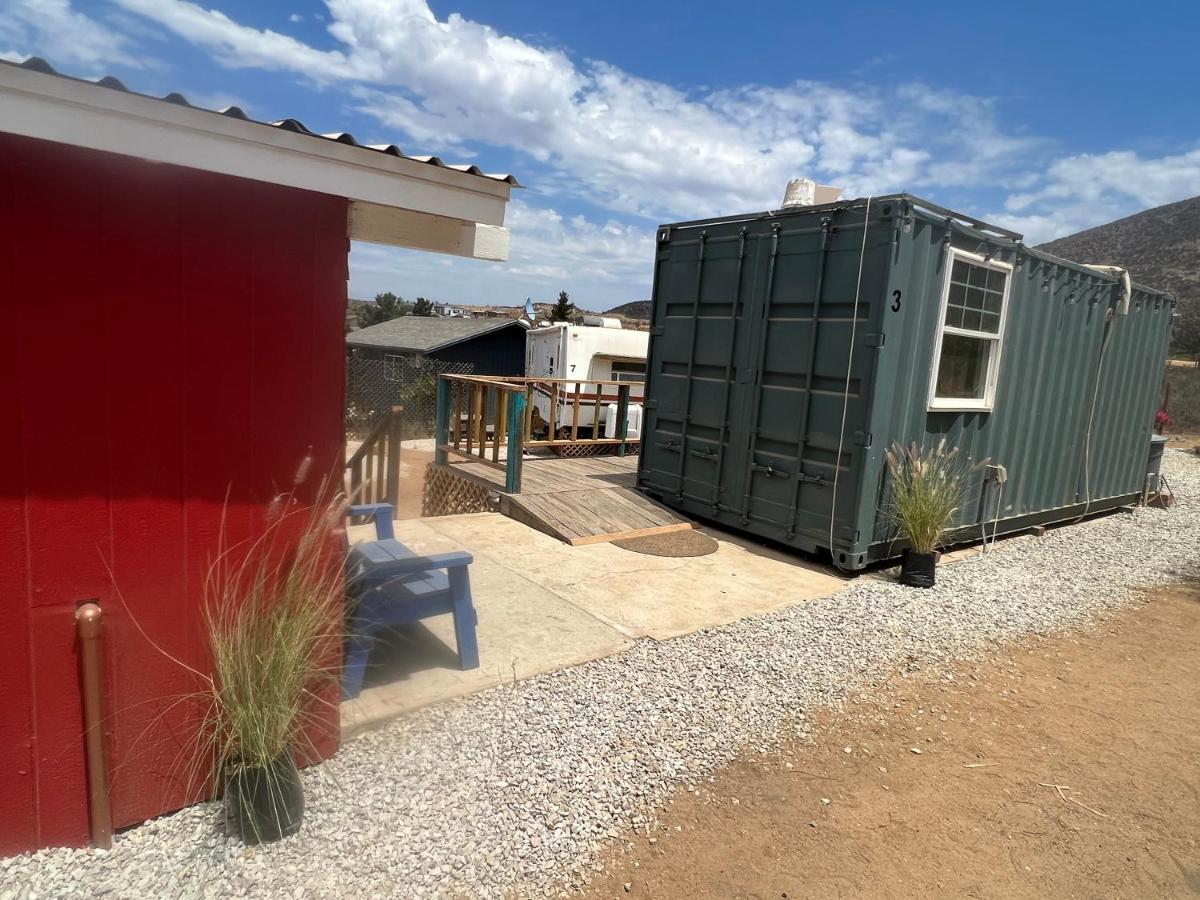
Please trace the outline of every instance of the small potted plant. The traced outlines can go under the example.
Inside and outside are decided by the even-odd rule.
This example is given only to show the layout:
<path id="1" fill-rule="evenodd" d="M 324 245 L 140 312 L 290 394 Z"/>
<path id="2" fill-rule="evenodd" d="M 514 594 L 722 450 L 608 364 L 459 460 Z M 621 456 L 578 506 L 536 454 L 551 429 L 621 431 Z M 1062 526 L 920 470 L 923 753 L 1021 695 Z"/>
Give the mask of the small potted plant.
<path id="1" fill-rule="evenodd" d="M 205 618 L 213 668 L 203 693 L 206 708 L 200 758 L 211 762 L 218 786 L 223 785 L 227 829 L 248 844 L 271 842 L 299 831 L 303 819 L 304 797 L 296 762 L 297 753 L 311 752 L 310 729 L 335 680 L 343 627 L 344 553 L 333 534 L 341 525 L 343 498 L 303 509 L 289 496 L 255 541 L 222 550 L 209 572 L 205 588 Z"/>
<path id="2" fill-rule="evenodd" d="M 957 448 L 947 450 L 944 438 L 936 447 L 927 450 L 912 443 L 906 448 L 897 443 L 884 453 L 891 478 L 890 514 L 899 532 L 909 545 L 902 553 L 900 584 L 930 589 L 934 585 L 937 553 L 942 537 L 961 507 L 967 472 L 985 464 L 966 468 L 959 459 Z"/>

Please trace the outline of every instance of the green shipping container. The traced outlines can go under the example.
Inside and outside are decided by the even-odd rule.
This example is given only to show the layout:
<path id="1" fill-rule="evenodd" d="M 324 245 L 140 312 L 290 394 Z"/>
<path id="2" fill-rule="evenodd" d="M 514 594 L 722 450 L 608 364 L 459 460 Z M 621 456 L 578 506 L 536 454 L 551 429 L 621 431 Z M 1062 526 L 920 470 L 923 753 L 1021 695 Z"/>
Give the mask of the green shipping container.
<path id="1" fill-rule="evenodd" d="M 952 541 L 1000 534 L 1128 504 L 1143 491 L 1175 304 L 1170 297 L 1113 275 L 1029 249 L 1016 234 L 905 194 L 663 226 L 658 232 L 639 487 L 676 509 L 810 552 L 828 552 L 837 566 L 851 570 L 898 555 L 902 547 L 889 520 L 885 450 L 894 443 L 931 446 L 944 439 L 972 461 L 991 461 L 972 476 Z"/>

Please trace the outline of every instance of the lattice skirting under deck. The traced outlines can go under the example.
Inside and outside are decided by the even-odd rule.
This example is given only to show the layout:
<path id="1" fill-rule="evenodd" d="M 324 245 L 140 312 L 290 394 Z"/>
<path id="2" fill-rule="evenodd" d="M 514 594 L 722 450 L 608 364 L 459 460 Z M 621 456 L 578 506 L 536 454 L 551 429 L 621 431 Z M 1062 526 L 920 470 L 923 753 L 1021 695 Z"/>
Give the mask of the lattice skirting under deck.
<path id="1" fill-rule="evenodd" d="M 459 475 L 445 466 L 429 463 L 426 468 L 422 499 L 422 515 L 428 517 L 484 512 L 493 508 L 488 501 L 489 488 L 468 478 Z"/>

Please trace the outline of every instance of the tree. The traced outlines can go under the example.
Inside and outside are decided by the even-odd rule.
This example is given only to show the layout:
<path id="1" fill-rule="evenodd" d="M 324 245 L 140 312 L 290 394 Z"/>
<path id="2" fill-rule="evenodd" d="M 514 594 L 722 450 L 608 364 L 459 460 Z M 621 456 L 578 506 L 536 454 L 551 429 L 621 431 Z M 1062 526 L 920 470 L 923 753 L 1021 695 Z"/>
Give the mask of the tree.
<path id="1" fill-rule="evenodd" d="M 569 322 L 571 316 L 575 311 L 575 307 L 570 301 L 569 294 L 565 291 L 560 291 L 554 307 L 550 310 L 550 320 L 556 322 Z"/>
<path id="2" fill-rule="evenodd" d="M 412 308 L 412 314 L 416 316 L 427 317 L 432 317 L 434 314 L 433 304 L 427 299 L 422 297 L 418 297 L 415 302 Z"/>
<path id="3" fill-rule="evenodd" d="M 409 314 L 412 309 L 412 304 L 408 304 L 401 298 L 391 292 L 385 292 L 375 295 L 374 304 L 363 304 L 358 311 L 358 319 L 361 327 L 367 327 Z"/>

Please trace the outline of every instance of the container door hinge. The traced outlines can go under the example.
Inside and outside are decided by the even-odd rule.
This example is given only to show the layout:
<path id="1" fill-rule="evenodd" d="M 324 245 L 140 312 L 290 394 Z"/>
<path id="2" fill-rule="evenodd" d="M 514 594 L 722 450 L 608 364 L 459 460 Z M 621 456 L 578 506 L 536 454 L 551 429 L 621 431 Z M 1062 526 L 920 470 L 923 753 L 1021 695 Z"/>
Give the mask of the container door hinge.
<path id="1" fill-rule="evenodd" d="M 661 337 L 664 333 L 665 329 L 664 326 L 658 325 L 660 326 L 652 326 L 649 333 L 653 337 Z"/>
<path id="2" fill-rule="evenodd" d="M 658 404 L 657 398 L 646 398 L 643 404 L 645 409 L 653 409 L 657 408 Z"/>
<path id="3" fill-rule="evenodd" d="M 853 435 L 854 441 L 856 445 L 866 448 L 870 448 L 872 445 L 873 437 L 870 432 L 856 431 Z"/>
<path id="4" fill-rule="evenodd" d="M 868 334 L 864 336 L 864 342 L 866 347 L 871 348 L 882 348 L 885 344 L 886 335 L 882 333 L 876 334 Z"/>

